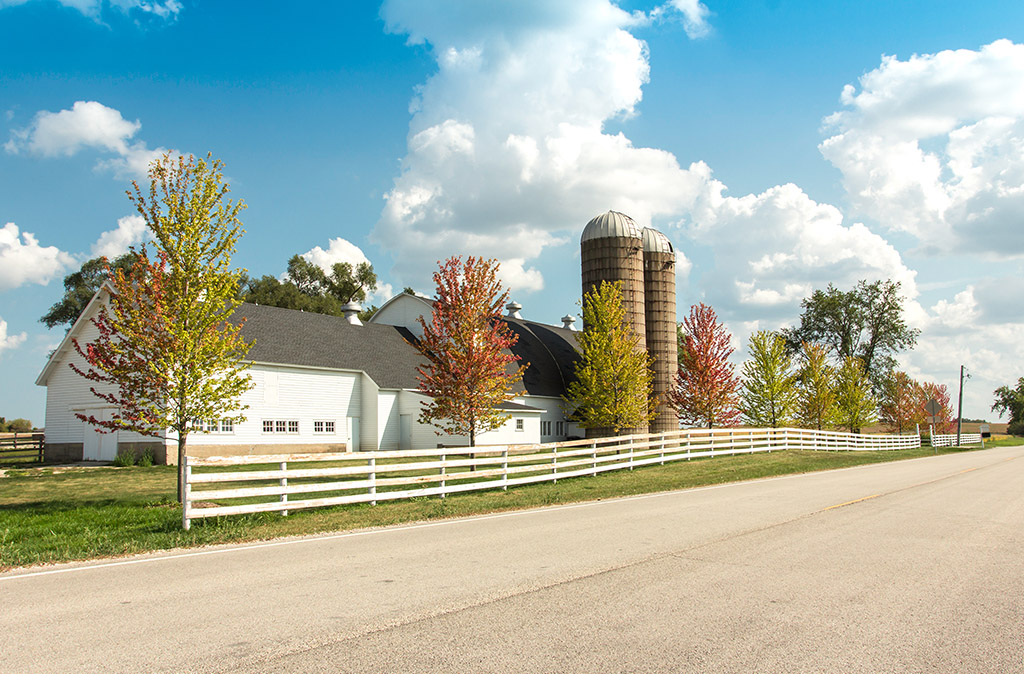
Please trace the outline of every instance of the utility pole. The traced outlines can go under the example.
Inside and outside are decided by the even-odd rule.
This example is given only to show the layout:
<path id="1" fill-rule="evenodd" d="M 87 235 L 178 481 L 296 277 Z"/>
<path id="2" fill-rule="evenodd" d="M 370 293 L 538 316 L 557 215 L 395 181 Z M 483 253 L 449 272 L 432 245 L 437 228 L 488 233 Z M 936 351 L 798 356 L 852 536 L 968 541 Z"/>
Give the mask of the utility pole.
<path id="1" fill-rule="evenodd" d="M 961 447 L 962 414 L 963 385 L 964 377 L 964 373 L 965 369 L 963 365 L 961 365 L 960 372 L 960 381 L 959 392 L 958 409 L 957 432 L 957 447 Z"/>

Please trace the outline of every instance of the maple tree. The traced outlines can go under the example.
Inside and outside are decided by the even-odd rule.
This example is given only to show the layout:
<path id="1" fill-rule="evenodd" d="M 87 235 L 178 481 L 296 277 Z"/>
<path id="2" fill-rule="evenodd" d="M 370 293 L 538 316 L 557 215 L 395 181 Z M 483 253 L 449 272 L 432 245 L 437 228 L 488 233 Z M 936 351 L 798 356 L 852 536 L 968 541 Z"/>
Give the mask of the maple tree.
<path id="1" fill-rule="evenodd" d="M 891 371 L 882 384 L 882 397 L 879 408 L 879 419 L 892 430 L 901 433 L 912 425 L 924 422 L 925 411 L 923 405 L 927 400 L 921 401 L 921 385 L 906 373 L 902 371 Z"/>
<path id="2" fill-rule="evenodd" d="M 1005 385 L 998 388 L 994 391 L 995 401 L 990 410 L 998 412 L 1001 418 L 1003 414 L 1009 412 L 1007 432 L 1012 435 L 1024 435 L 1024 377 L 1020 377 L 1015 388 Z"/>
<path id="3" fill-rule="evenodd" d="M 734 371 L 734 365 L 728 360 L 734 350 L 730 344 L 730 335 L 711 307 L 700 303 L 692 306 L 682 325 L 684 336 L 679 366 L 672 390 L 669 394 L 669 401 L 684 424 L 705 426 L 709 428 L 717 424 L 724 426 L 735 425 L 739 418 L 739 403 L 738 388 L 740 382 Z"/>
<path id="4" fill-rule="evenodd" d="M 917 390 L 917 401 L 916 406 L 921 424 L 926 422 L 929 415 L 925 407 L 930 400 L 934 399 L 940 406 L 939 414 L 935 415 L 937 417 L 936 421 L 930 422 L 934 432 L 941 433 L 951 433 L 955 430 L 956 422 L 951 403 L 951 397 L 946 385 L 932 382 L 921 382 Z"/>
<path id="5" fill-rule="evenodd" d="M 178 499 L 183 499 L 185 457 L 188 437 L 204 420 L 221 419 L 239 423 L 245 420 L 239 397 L 252 386 L 243 360 L 249 348 L 240 335 L 242 324 L 228 321 L 239 301 L 238 291 L 242 270 L 232 268 L 230 260 L 242 231 L 238 215 L 244 204 L 228 199 L 229 186 L 224 182 L 220 160 L 166 155 L 150 164 L 148 195 L 135 183 L 128 195 L 152 233 L 158 259 L 151 263 L 146 255 L 130 273 L 115 270 L 110 311 L 94 321 L 101 334 L 88 346 L 75 345 L 89 363 L 89 370 L 78 372 L 105 387 L 93 387 L 94 394 L 121 409 L 108 423 L 91 417 L 86 421 L 106 430 L 125 429 L 156 437 L 173 434 L 177 437 Z"/>
<path id="6" fill-rule="evenodd" d="M 420 423 L 429 423 L 450 434 L 468 435 L 470 446 L 475 446 L 477 434 L 501 427 L 508 417 L 499 406 L 514 397 L 512 389 L 521 379 L 527 364 L 514 367 L 519 358 L 508 351 L 519 338 L 498 316 L 508 296 L 497 277 L 498 261 L 469 256 L 464 262 L 460 257 L 452 257 L 441 263 L 433 278 L 437 289 L 430 321 L 417 319 L 423 331 L 419 346 L 428 363 L 418 368 L 420 391 L 431 398 L 420 413 Z"/>
<path id="7" fill-rule="evenodd" d="M 871 392 L 871 384 L 864 369 L 863 361 L 855 357 L 847 357 L 843 361 L 836 375 L 836 420 L 843 426 L 847 427 L 851 433 L 859 432 L 861 428 L 874 422 L 876 418 L 877 404 Z"/>
<path id="8" fill-rule="evenodd" d="M 759 331 L 752 334 L 749 341 L 750 359 L 744 362 L 742 369 L 743 383 L 741 393 L 740 410 L 747 421 L 752 425 L 776 428 L 789 423 L 797 406 L 798 394 L 796 375 L 792 370 L 792 363 L 783 337 L 777 333 L 766 331 Z"/>
<path id="9" fill-rule="evenodd" d="M 803 426 L 821 430 L 835 421 L 836 413 L 836 393 L 835 389 L 836 369 L 828 362 L 828 350 L 822 345 L 810 342 L 803 342 L 801 346 L 801 363 L 797 374 L 798 392 L 796 419 Z"/>
<path id="10" fill-rule="evenodd" d="M 623 431 L 645 426 L 657 415 L 656 402 L 653 393 L 652 357 L 639 346 L 639 339 L 628 323 L 622 299 L 621 282 L 603 281 L 585 294 L 582 301 L 584 329 L 577 337 L 579 357 L 576 363 L 574 380 L 570 383 L 565 398 L 568 414 L 581 427 L 594 430 L 607 429 L 616 434 Z"/>

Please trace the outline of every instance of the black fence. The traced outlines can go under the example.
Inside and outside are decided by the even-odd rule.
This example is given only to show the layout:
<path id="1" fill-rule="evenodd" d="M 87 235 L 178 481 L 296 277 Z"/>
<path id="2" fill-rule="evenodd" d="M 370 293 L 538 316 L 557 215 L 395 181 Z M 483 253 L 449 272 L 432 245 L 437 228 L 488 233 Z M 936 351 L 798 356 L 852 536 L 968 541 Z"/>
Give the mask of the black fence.
<path id="1" fill-rule="evenodd" d="M 44 433 L 16 433 L 14 434 L 0 434 L 0 463 L 27 463 L 43 461 Z"/>

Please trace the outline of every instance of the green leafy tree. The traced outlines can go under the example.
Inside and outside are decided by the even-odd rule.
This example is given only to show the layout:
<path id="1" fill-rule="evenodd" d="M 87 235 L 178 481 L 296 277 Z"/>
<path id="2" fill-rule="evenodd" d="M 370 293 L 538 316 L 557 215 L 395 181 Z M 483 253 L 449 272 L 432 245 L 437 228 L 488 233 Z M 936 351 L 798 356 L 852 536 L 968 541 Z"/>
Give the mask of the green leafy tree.
<path id="1" fill-rule="evenodd" d="M 79 270 L 67 275 L 64 279 L 64 295 L 39 320 L 49 328 L 64 325 L 70 328 L 82 313 L 89 302 L 102 285 L 110 276 L 109 270 L 119 270 L 126 271 L 132 268 L 136 253 L 128 252 L 109 262 L 106 257 L 96 257 L 84 262 Z"/>
<path id="2" fill-rule="evenodd" d="M 735 366 L 728 360 L 734 350 L 731 346 L 731 336 L 723 324 L 719 322 L 713 309 L 702 303 L 692 306 L 689 314 L 682 323 L 684 341 L 673 389 L 669 394 L 669 401 L 682 423 L 709 427 L 735 425 L 739 420 L 739 379 L 735 374 Z"/>
<path id="3" fill-rule="evenodd" d="M 420 413 L 420 422 L 434 425 L 445 433 L 468 436 L 471 447 L 475 446 L 477 434 L 500 427 L 508 418 L 499 406 L 516 396 L 512 389 L 522 378 L 526 365 L 514 366 L 519 359 L 508 350 L 519 339 L 498 316 L 508 296 L 497 277 L 498 262 L 470 256 L 464 262 L 458 256 L 447 259 L 433 276 L 437 292 L 430 321 L 418 318 L 423 331 L 419 346 L 428 363 L 418 368 L 420 391 L 431 398 Z"/>
<path id="4" fill-rule="evenodd" d="M 851 432 L 859 432 L 861 428 L 876 421 L 877 404 L 871 392 L 871 386 L 860 358 L 848 357 L 843 362 L 837 373 L 836 382 L 836 399 L 837 421 Z"/>
<path id="5" fill-rule="evenodd" d="M 246 302 L 336 316 L 343 315 L 342 307 L 350 302 L 364 302 L 368 292 L 377 288 L 377 277 L 370 263 L 360 263 L 354 266 L 348 263 L 337 263 L 332 266 L 330 274 L 298 254 L 289 259 L 287 271 L 284 282 L 268 274 L 256 279 L 243 279 L 244 287 L 241 298 Z M 376 305 L 359 312 L 360 319 L 366 320 L 377 310 Z"/>
<path id="6" fill-rule="evenodd" d="M 0 417 L 0 432 L 21 433 L 27 433 L 33 431 L 33 425 L 30 420 L 22 418 L 17 418 L 5 423 L 4 417 Z"/>
<path id="7" fill-rule="evenodd" d="M 1024 377 L 1020 377 L 1016 387 L 1002 386 L 994 391 L 995 401 L 991 408 L 992 411 L 998 412 L 1001 418 L 1005 413 L 1009 413 L 1008 433 L 1015 435 L 1024 435 Z"/>
<path id="8" fill-rule="evenodd" d="M 828 353 L 824 346 L 804 341 L 802 345 L 799 370 L 797 375 L 798 385 L 798 395 L 796 418 L 800 425 L 820 430 L 835 423 L 837 417 L 836 396 L 836 369 L 828 362 Z"/>
<path id="9" fill-rule="evenodd" d="M 798 398 L 797 377 L 792 370 L 792 360 L 787 351 L 785 340 L 776 332 L 760 331 L 752 334 L 749 341 L 750 359 L 743 364 L 742 373 L 743 385 L 741 391 L 740 411 L 751 425 L 775 428 L 789 424 L 797 407 Z"/>
<path id="10" fill-rule="evenodd" d="M 152 233 L 158 259 L 140 261 L 131 278 L 119 271 L 109 311 L 96 320 L 101 336 L 85 347 L 76 344 L 91 368 L 82 374 L 106 379 L 107 388 L 93 390 L 100 398 L 113 387 L 120 411 L 109 423 L 89 418 L 90 423 L 109 430 L 122 428 L 157 437 L 168 431 L 177 436 L 178 498 L 182 500 L 187 440 L 197 420 L 230 419 L 237 423 L 246 420 L 238 397 L 252 386 L 243 361 L 249 348 L 240 336 L 241 325 L 228 321 L 238 303 L 238 287 L 242 271 L 231 267 L 231 258 L 243 230 L 238 216 L 244 205 L 229 199 L 220 160 L 165 156 L 150 165 L 148 194 L 135 183 L 128 195 Z"/>
<path id="11" fill-rule="evenodd" d="M 903 298 L 899 295 L 900 283 L 887 280 L 868 283 L 862 279 L 852 290 L 842 291 L 830 284 L 825 291 L 816 290 L 801 303 L 804 310 L 798 327 L 783 329 L 783 335 L 792 354 L 798 352 L 803 342 L 822 343 L 841 364 L 849 357 L 859 358 L 875 390 L 880 390 L 885 374 L 892 370 L 896 364 L 893 355 L 914 346 L 921 331 L 908 327 L 903 317 Z"/>
<path id="12" fill-rule="evenodd" d="M 621 282 L 602 282 L 584 295 L 582 305 L 584 328 L 577 338 L 580 356 L 575 367 L 575 378 L 568 387 L 565 399 L 568 414 L 581 427 L 599 432 L 606 429 L 615 434 L 648 424 L 657 414 L 653 390 L 652 357 L 640 347 L 638 337 L 630 328 L 622 301 Z"/>

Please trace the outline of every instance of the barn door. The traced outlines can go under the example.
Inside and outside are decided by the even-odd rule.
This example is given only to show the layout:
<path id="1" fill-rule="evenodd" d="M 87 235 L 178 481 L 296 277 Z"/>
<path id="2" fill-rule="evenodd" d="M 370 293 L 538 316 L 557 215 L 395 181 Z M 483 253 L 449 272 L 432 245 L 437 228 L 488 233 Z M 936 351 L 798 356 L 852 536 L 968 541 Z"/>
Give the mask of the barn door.
<path id="1" fill-rule="evenodd" d="M 83 449 L 83 459 L 94 461 L 113 461 L 117 454 L 118 442 L 118 432 L 106 433 L 100 433 L 94 425 L 83 422 L 84 426 Z M 113 410 L 109 408 L 90 408 L 83 411 L 86 416 L 91 416 L 103 421 L 109 421 L 112 417 Z"/>

